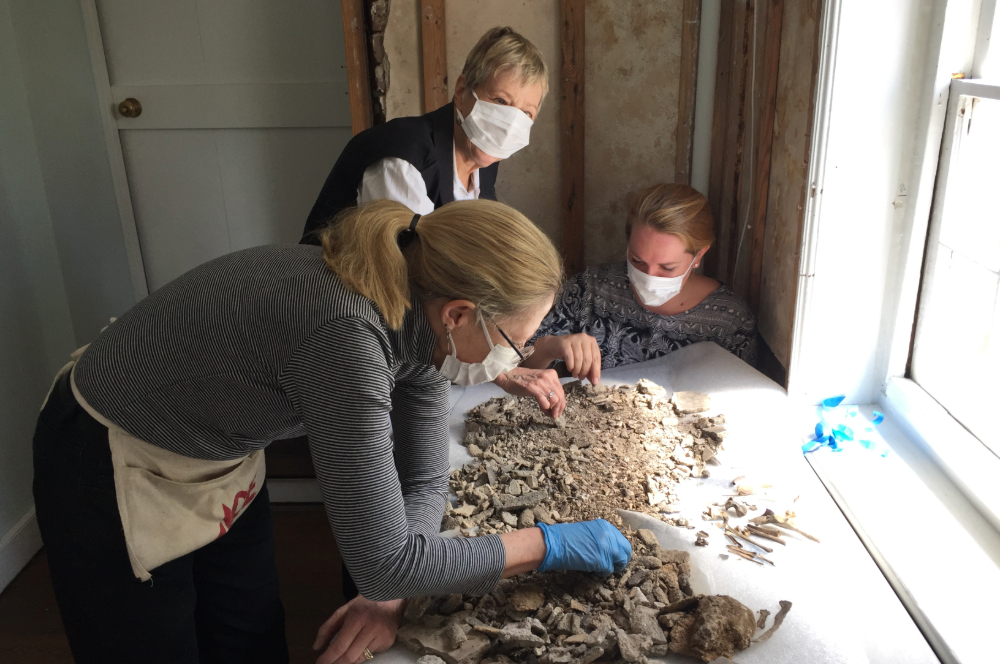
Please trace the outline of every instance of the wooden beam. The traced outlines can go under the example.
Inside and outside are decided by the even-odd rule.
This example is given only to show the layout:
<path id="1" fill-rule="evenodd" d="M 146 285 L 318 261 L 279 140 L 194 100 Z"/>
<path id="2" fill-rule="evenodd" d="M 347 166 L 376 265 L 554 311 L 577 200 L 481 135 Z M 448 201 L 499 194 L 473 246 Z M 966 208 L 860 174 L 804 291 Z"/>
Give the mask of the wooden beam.
<path id="1" fill-rule="evenodd" d="M 423 104 L 425 113 L 438 109 L 449 102 L 448 90 L 445 24 L 445 0 L 421 0 L 421 37 L 423 69 Z"/>
<path id="2" fill-rule="evenodd" d="M 806 42 L 811 48 L 811 76 L 808 94 L 809 104 L 805 111 L 807 119 L 806 140 L 806 147 L 802 162 L 801 173 L 801 185 L 799 190 L 797 227 L 794 242 L 795 251 L 793 274 L 797 277 L 790 280 L 791 286 L 789 297 L 794 312 L 794 304 L 797 298 L 801 257 L 804 222 L 804 211 L 808 197 L 815 195 L 808 180 L 808 167 L 811 157 L 816 90 L 821 50 L 822 27 L 820 18 L 822 14 L 823 0 L 807 0 L 799 9 L 804 6 L 809 15 L 813 17 L 811 24 L 813 32 L 806 36 Z M 787 344 L 784 349 L 784 358 L 791 358 L 794 339 L 794 314 L 787 319 Z M 785 365 L 786 379 L 784 385 L 787 389 L 790 367 Z"/>
<path id="3" fill-rule="evenodd" d="M 349 94 L 353 135 L 372 127 L 372 115 L 363 0 L 342 0 L 341 3 Z"/>
<path id="4" fill-rule="evenodd" d="M 750 207 L 751 238 L 748 271 L 747 298 L 750 309 L 755 313 L 759 311 L 767 210 L 776 106 L 784 0 L 757 0 L 761 5 L 758 9 L 763 11 L 760 22 L 763 27 L 763 60 L 758 77 L 760 94 L 755 100 L 755 107 L 759 115 L 755 122 L 755 134 L 752 138 L 754 143 Z"/>
<path id="5" fill-rule="evenodd" d="M 724 165 L 720 216 L 724 235 L 719 249 L 725 249 L 725 262 L 720 272 L 724 281 L 739 292 L 735 279 L 735 273 L 740 231 L 743 223 L 741 216 L 743 181 L 743 166 L 746 136 L 747 112 L 747 93 L 751 55 L 754 15 L 753 0 L 746 2 L 734 2 L 734 15 L 732 57 L 733 66 L 730 81 Z"/>
<path id="6" fill-rule="evenodd" d="M 584 51 L 585 39 L 585 0 L 561 0 L 561 40 L 562 62 L 560 75 L 561 119 L 560 141 L 561 163 L 562 250 L 567 274 L 572 275 L 584 270 L 584 143 L 585 121 L 584 111 L 585 69 Z"/>
<path id="7" fill-rule="evenodd" d="M 722 216 L 722 197 L 726 148 L 729 95 L 733 65 L 732 49 L 734 22 L 734 2 L 722 2 L 720 18 L 711 144 L 708 201 L 713 216 L 716 241 L 715 247 L 706 254 L 704 273 L 717 279 L 724 279 L 724 262 L 721 258 L 721 240 L 724 231 Z"/>
<path id="8" fill-rule="evenodd" d="M 675 174 L 674 181 L 678 183 L 690 184 L 693 155 L 693 143 L 700 35 L 701 0 L 683 0 L 682 21 L 680 80 L 677 127 L 675 145 Z"/>

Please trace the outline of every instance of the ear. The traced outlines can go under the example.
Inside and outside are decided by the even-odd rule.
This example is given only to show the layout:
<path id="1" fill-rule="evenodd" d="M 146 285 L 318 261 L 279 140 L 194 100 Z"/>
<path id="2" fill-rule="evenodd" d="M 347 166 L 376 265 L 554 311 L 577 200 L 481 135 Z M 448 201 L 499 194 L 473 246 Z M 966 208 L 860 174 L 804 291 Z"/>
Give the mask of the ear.
<path id="1" fill-rule="evenodd" d="M 441 310 L 441 320 L 446 330 L 454 330 L 474 323 L 476 319 L 476 308 L 475 304 L 467 300 L 451 300 L 444 303 Z"/>
<path id="2" fill-rule="evenodd" d="M 695 257 L 694 261 L 696 266 L 699 266 L 702 262 L 706 253 L 708 252 L 712 245 L 708 245 L 698 252 Z"/>
<path id="3" fill-rule="evenodd" d="M 464 75 L 459 75 L 458 79 L 456 80 L 454 98 L 457 101 L 461 96 L 465 94 L 466 90 L 466 83 Z"/>

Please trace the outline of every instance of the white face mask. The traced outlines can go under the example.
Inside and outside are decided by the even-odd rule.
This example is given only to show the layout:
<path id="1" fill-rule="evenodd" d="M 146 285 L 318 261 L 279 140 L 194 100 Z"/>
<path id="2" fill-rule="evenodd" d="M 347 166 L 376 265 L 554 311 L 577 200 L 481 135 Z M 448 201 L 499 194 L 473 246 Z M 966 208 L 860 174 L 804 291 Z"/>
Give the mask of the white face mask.
<path id="1" fill-rule="evenodd" d="M 681 291 L 685 277 L 689 274 L 694 265 L 695 257 L 693 257 L 690 265 L 683 275 L 676 277 L 659 277 L 646 274 L 635 268 L 627 256 L 626 258 L 628 277 L 634 288 L 637 296 L 642 303 L 648 307 L 657 307 L 664 304 L 674 297 Z"/>
<path id="2" fill-rule="evenodd" d="M 476 101 L 468 117 L 463 117 L 456 105 L 457 121 L 473 144 L 489 156 L 500 159 L 506 159 L 519 150 L 528 145 L 533 121 L 522 111 L 514 107 L 480 101 L 475 91 L 471 91 Z"/>
<path id="3" fill-rule="evenodd" d="M 458 385 L 469 386 L 493 381 L 499 375 L 510 371 L 516 367 L 522 360 L 515 349 L 511 347 L 495 345 L 490 336 L 481 313 L 477 311 L 478 323 L 483 331 L 491 350 L 483 361 L 478 363 L 468 363 L 460 361 L 457 356 L 457 350 L 449 329 L 446 331 L 452 354 L 446 357 L 439 371 L 443 375 L 453 383 Z"/>

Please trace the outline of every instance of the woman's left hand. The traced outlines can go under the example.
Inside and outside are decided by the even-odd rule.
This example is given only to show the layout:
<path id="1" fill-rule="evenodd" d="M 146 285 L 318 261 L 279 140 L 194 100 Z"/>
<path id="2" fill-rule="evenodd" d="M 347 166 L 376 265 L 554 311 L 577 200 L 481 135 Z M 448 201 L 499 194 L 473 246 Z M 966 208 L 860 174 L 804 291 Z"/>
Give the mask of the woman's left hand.
<path id="1" fill-rule="evenodd" d="M 317 660 L 317 664 L 358 664 L 365 661 L 364 652 L 366 647 L 372 654 L 386 650 L 393 645 L 398 627 L 405 607 L 405 600 L 395 600 L 379 602 L 369 600 L 360 595 L 337 610 L 319 629 L 313 648 L 315 650 L 326 648 Z"/>
<path id="2" fill-rule="evenodd" d="M 535 398 L 544 413 L 554 418 L 558 418 L 564 412 L 566 405 L 565 394 L 557 373 L 550 369 L 533 369 L 518 367 L 509 372 L 499 375 L 493 382 L 508 393 L 517 396 L 529 396 Z"/>

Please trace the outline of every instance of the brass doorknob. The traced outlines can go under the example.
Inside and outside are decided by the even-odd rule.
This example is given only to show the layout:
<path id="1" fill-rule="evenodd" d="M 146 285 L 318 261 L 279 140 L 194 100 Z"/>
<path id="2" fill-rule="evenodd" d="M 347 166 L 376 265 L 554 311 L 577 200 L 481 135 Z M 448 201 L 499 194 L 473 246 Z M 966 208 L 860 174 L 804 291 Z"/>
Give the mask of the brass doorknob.
<path id="1" fill-rule="evenodd" d="M 142 112 L 142 107 L 140 102 L 134 98 L 127 98 L 118 105 L 118 111 L 123 117 L 130 118 L 138 117 Z"/>

